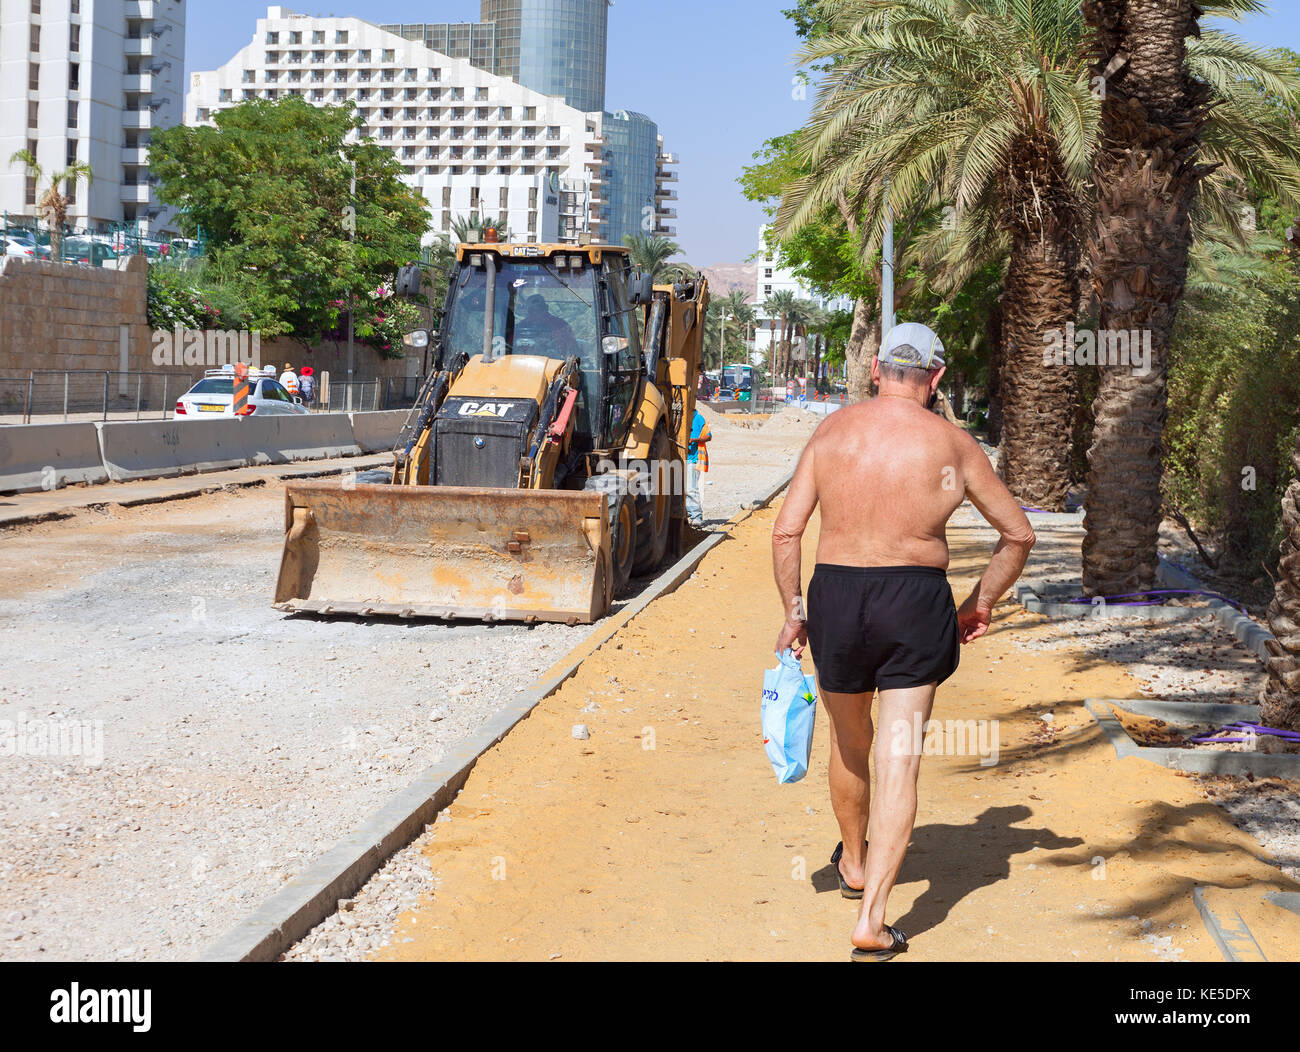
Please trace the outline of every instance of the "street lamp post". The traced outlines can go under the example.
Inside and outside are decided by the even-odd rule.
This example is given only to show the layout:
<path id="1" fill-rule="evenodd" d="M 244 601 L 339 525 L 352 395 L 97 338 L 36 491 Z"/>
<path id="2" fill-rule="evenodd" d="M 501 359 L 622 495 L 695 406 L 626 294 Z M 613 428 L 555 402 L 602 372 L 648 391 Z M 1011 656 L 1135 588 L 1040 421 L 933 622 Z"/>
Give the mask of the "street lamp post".
<path id="1" fill-rule="evenodd" d="M 351 412 L 353 407 L 354 348 L 354 296 L 349 290 L 347 344 L 347 377 L 345 401 L 346 411 Z M 340 150 L 340 156 L 350 164 L 351 168 L 349 205 L 351 210 L 348 216 L 348 226 L 350 241 L 355 244 L 356 218 L 356 161 L 347 157 Z"/>
<path id="2" fill-rule="evenodd" d="M 885 185 L 885 207 L 886 211 L 882 253 L 881 313 L 882 327 L 881 344 L 895 325 L 894 306 L 895 302 L 894 293 L 895 276 L 894 271 L 895 248 L 894 243 L 894 219 L 888 203 L 889 180 Z"/>

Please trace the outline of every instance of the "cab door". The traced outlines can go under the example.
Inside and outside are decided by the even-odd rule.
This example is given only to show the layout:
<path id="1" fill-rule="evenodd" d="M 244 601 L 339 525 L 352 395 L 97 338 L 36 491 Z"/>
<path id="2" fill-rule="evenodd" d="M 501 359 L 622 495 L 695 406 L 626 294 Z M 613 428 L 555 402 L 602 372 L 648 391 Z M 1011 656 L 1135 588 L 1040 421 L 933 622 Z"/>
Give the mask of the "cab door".
<path id="1" fill-rule="evenodd" d="M 612 336 L 620 340 L 620 349 L 614 354 L 605 353 L 603 337 L 600 352 L 602 359 L 606 393 L 604 411 L 603 444 L 605 448 L 616 448 L 622 445 L 632 424 L 642 379 L 639 318 L 639 312 L 628 305 L 621 259 L 607 260 L 602 263 L 602 337 Z"/>

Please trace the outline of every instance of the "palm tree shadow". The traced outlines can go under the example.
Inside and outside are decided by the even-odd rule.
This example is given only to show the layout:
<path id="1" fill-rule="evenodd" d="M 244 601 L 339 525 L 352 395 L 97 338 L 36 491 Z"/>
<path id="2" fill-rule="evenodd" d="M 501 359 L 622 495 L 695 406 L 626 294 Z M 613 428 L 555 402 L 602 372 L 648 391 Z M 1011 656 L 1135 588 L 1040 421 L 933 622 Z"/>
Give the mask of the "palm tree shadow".
<path id="1" fill-rule="evenodd" d="M 969 824 L 931 823 L 914 829 L 897 884 L 927 881 L 929 886 L 905 915 L 890 922 L 913 936 L 942 924 L 955 904 L 974 891 L 1010 877 L 1010 858 L 1037 849 L 1063 849 L 1083 845 L 1080 837 L 1062 837 L 1045 828 L 1017 828 L 1014 824 L 1030 818 L 1033 812 L 1027 805 L 989 807 Z M 839 889 L 834 865 L 827 864 L 810 875 L 810 882 L 818 893 Z"/>

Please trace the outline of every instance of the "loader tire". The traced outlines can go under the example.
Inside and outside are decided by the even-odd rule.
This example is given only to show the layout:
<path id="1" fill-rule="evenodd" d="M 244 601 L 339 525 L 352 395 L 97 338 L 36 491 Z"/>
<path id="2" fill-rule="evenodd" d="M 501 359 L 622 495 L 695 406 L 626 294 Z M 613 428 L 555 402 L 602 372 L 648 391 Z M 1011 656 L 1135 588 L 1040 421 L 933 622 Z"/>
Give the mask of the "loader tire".
<path id="1" fill-rule="evenodd" d="M 635 505 L 630 495 L 623 494 L 612 498 L 610 541 L 613 576 L 613 597 L 618 598 L 626 593 L 632 574 L 637 552 L 637 534 Z"/>
<path id="2" fill-rule="evenodd" d="M 584 488 L 589 491 L 606 493 L 609 524 L 612 586 L 611 595 L 616 598 L 626 593 L 636 559 L 637 539 L 636 507 L 632 496 L 624 490 L 623 480 L 615 476 L 600 475 L 589 479 Z"/>
<path id="3" fill-rule="evenodd" d="M 634 575 L 643 576 L 653 572 L 662 564 L 668 549 L 673 505 L 673 496 L 669 483 L 671 479 L 670 465 L 674 451 L 662 423 L 655 431 L 650 445 L 651 493 L 636 496 L 636 511 L 637 521 L 635 558 L 632 570 Z"/>

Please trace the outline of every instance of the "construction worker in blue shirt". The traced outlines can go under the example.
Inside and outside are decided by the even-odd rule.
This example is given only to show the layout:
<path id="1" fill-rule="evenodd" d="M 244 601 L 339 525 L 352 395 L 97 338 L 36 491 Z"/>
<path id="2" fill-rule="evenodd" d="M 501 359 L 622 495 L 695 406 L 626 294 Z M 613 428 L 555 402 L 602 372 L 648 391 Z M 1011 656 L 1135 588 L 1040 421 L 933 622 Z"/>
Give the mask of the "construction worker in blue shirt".
<path id="1" fill-rule="evenodd" d="M 704 417 L 700 411 L 695 409 L 687 455 L 687 473 L 686 506 L 689 523 L 692 527 L 702 528 L 704 524 L 699 492 L 700 472 L 708 472 L 708 456 L 707 443 L 711 440 L 712 436 Z"/>

